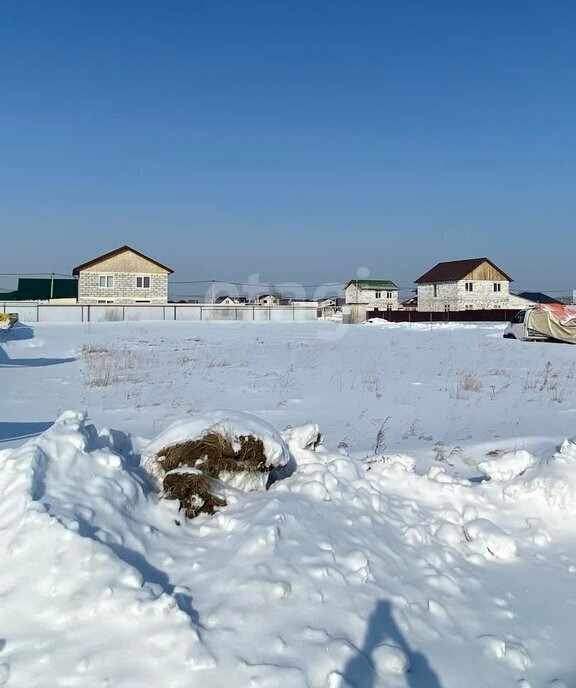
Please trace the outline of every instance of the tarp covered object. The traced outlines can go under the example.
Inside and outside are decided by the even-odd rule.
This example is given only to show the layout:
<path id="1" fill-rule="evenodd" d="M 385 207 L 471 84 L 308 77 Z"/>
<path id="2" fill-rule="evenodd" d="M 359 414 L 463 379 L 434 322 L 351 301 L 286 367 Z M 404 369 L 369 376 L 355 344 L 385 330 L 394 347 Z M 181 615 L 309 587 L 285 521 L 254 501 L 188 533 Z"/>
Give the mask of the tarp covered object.
<path id="1" fill-rule="evenodd" d="M 533 329 L 552 338 L 569 343 L 576 344 L 576 306 L 568 306 L 560 304 L 541 304 L 530 311 L 527 324 L 528 328 Z"/>

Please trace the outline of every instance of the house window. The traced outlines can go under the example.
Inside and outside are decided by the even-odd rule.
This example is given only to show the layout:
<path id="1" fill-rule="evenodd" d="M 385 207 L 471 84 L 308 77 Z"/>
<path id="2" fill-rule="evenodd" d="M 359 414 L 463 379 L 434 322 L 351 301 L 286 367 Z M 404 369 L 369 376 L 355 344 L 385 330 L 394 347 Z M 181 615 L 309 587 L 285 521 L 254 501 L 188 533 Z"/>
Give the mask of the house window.
<path id="1" fill-rule="evenodd" d="M 496 292 L 500 292 L 501 290 L 501 284 L 499 283 L 494 283 L 493 286 L 493 291 Z"/>
<path id="2" fill-rule="evenodd" d="M 148 276 L 137 276 L 136 279 L 136 287 L 138 288 L 142 288 L 149 289 L 150 287 L 150 277 Z"/>
<path id="3" fill-rule="evenodd" d="M 99 288 L 113 288 L 114 277 L 111 275 L 99 275 Z"/>
<path id="4" fill-rule="evenodd" d="M 439 285 L 435 284 L 433 286 L 433 296 L 436 297 L 438 296 L 438 286 Z"/>
<path id="5" fill-rule="evenodd" d="M 445 304 L 444 306 L 444 310 L 445 312 L 449 312 L 450 311 L 450 307 L 449 304 Z"/>
<path id="6" fill-rule="evenodd" d="M 389 291 L 387 291 L 386 294 L 386 298 L 388 299 L 392 299 L 393 297 L 393 292 Z"/>
<path id="7" fill-rule="evenodd" d="M 382 292 L 380 291 L 376 291 L 375 294 L 375 298 L 377 299 L 381 299 L 382 297 Z"/>
<path id="8" fill-rule="evenodd" d="M 473 290 L 473 282 L 466 282 L 465 285 L 465 291 L 470 292 L 474 291 Z"/>

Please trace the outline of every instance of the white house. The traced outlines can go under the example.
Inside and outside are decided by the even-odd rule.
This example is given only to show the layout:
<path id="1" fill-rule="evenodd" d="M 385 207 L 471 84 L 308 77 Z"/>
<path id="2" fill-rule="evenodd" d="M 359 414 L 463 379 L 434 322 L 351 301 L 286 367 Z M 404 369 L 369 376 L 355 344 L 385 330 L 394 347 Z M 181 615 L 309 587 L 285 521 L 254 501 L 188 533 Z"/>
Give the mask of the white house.
<path id="1" fill-rule="evenodd" d="M 509 289 L 512 279 L 487 258 L 480 258 L 445 262 L 439 263 L 416 280 L 418 296 L 417 311 L 453 311 L 515 308 Z"/>
<path id="2" fill-rule="evenodd" d="M 170 268 L 128 246 L 123 246 L 73 268 L 73 275 L 78 278 L 78 302 L 90 304 L 105 303 L 168 303 L 168 275 L 174 273 Z"/>
<path id="3" fill-rule="evenodd" d="M 230 306 L 241 305 L 246 305 L 248 301 L 247 297 L 239 297 L 235 296 L 221 295 L 216 298 L 215 303 L 219 305 L 226 305 Z"/>
<path id="4" fill-rule="evenodd" d="M 258 305 L 270 306 L 274 306 L 279 305 L 280 301 L 279 297 L 273 294 L 263 294 L 256 297 L 254 303 Z"/>

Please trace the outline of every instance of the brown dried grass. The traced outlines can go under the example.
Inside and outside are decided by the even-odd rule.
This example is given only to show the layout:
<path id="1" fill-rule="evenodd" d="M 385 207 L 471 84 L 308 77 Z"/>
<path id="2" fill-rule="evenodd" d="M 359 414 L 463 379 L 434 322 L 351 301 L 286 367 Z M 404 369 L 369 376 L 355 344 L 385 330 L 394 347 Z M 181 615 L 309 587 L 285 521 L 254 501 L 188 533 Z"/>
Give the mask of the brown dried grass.
<path id="1" fill-rule="evenodd" d="M 202 513 L 213 514 L 218 508 L 226 505 L 226 501 L 215 494 L 219 476 L 224 472 L 269 472 L 272 467 L 267 465 L 263 442 L 254 436 L 242 436 L 238 438 L 240 446 L 236 451 L 233 445 L 231 439 L 221 432 L 209 430 L 204 436 L 198 439 L 175 444 L 161 450 L 155 457 L 166 474 L 163 481 L 164 496 L 169 499 L 179 499 L 181 508 L 190 519 Z M 197 468 L 201 474 L 170 472 L 183 467 Z M 198 497 L 203 502 L 198 505 Z"/>
<path id="2" fill-rule="evenodd" d="M 203 475 L 180 473 L 172 473 L 165 476 L 163 483 L 164 495 L 167 499 L 179 500 L 181 510 L 185 511 L 188 518 L 193 519 L 201 513 L 214 514 L 217 509 L 226 505 L 226 501 L 214 494 L 216 480 Z"/>

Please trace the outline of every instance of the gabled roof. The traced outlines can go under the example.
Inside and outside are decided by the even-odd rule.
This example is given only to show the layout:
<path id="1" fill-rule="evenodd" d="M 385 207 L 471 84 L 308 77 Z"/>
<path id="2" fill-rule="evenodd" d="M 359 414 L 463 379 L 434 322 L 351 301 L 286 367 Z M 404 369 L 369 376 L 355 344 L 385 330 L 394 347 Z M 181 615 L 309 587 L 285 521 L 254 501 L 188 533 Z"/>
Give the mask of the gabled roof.
<path id="1" fill-rule="evenodd" d="M 562 302 L 547 295 L 541 292 L 531 292 L 523 291 L 525 292 L 516 293 L 515 295 L 522 298 L 532 301 L 536 303 L 545 304 L 549 304 L 562 303 Z"/>
<path id="2" fill-rule="evenodd" d="M 371 289 L 394 290 L 398 290 L 398 288 L 392 281 L 388 280 L 373 280 L 360 279 L 356 280 L 350 280 L 346 285 L 345 289 L 349 287 L 352 284 L 361 289 Z"/>
<path id="3" fill-rule="evenodd" d="M 236 296 L 222 295 L 217 297 L 215 303 L 218 304 L 223 303 L 227 299 L 229 299 L 238 305 L 240 304 L 247 303 L 247 297 L 241 296 Z"/>
<path id="4" fill-rule="evenodd" d="M 443 262 L 439 263 L 430 270 L 414 281 L 418 284 L 449 281 L 457 281 L 465 278 L 471 272 L 485 262 L 489 263 L 492 267 L 502 274 L 508 281 L 514 281 L 507 275 L 490 260 L 486 257 L 480 258 Z"/>
<path id="5" fill-rule="evenodd" d="M 171 275 L 174 271 L 166 266 L 125 244 L 124 246 L 109 252 L 74 268 L 72 274 L 76 276 L 80 273 L 79 272 L 95 265 L 103 260 L 111 258 L 124 252 L 129 251 L 153 263 L 159 267 L 165 270 Z"/>
<path id="6" fill-rule="evenodd" d="M 43 301 L 53 299 L 71 298 L 76 299 L 78 295 L 78 282 L 74 279 L 44 278 L 20 278 L 18 281 L 18 288 L 14 291 L 0 294 L 0 301 Z"/>

